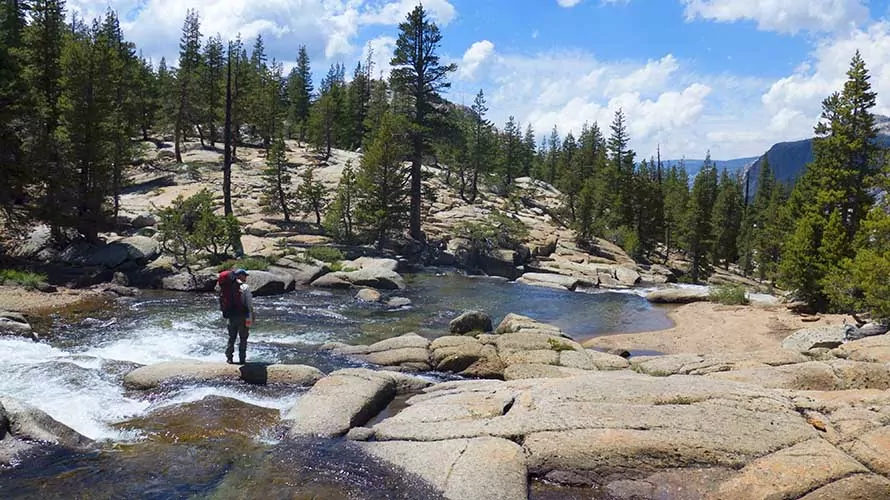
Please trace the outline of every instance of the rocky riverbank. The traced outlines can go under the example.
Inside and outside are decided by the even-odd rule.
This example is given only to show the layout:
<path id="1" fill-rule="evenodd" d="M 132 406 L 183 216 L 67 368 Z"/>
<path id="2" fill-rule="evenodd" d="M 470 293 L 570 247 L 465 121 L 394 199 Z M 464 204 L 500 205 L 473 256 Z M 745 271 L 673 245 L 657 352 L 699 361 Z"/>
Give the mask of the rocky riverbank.
<path id="1" fill-rule="evenodd" d="M 123 378 L 129 390 L 152 390 L 171 385 L 215 382 L 312 386 L 281 418 L 289 439 L 317 438 L 353 440 L 366 453 L 414 475 L 450 499 L 525 499 L 531 482 L 542 480 L 599 498 L 628 499 L 724 498 L 729 499 L 787 498 L 791 499 L 880 498 L 890 497 L 890 467 L 885 457 L 890 437 L 890 335 L 882 334 L 851 341 L 850 325 L 831 324 L 797 330 L 775 344 L 753 351 L 743 344 L 728 343 L 724 352 L 682 352 L 653 356 L 630 356 L 593 351 L 567 338 L 558 328 L 513 314 L 496 326 L 481 314 L 472 313 L 453 320 L 450 334 L 431 341 L 412 334 L 365 346 L 328 345 L 324 348 L 366 363 L 369 368 L 342 369 L 325 374 L 312 367 L 295 365 L 230 365 L 185 361 L 140 367 Z M 439 383 L 425 375 L 430 369 L 473 376 Z M 702 303 L 680 307 L 678 331 L 682 333 L 687 314 L 702 314 Z M 0 442 L 6 456 L 15 458 L 19 441 Z M 66 435 L 59 445 L 78 447 L 85 443 Z M 726 337 L 746 336 L 742 329 L 723 331 Z M 755 308 L 745 314 L 775 314 Z"/>

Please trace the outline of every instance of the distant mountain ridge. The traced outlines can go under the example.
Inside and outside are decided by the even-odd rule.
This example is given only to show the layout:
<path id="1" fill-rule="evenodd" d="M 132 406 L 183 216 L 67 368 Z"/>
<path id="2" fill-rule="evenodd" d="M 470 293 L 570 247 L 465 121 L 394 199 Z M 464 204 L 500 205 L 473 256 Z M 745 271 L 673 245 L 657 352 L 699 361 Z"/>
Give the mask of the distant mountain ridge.
<path id="1" fill-rule="evenodd" d="M 763 155 L 743 170 L 742 174 L 748 177 L 748 183 L 749 199 L 756 192 L 757 181 L 764 158 L 766 158 L 776 178 L 784 184 L 790 185 L 802 175 L 806 167 L 814 158 L 814 139 L 810 138 L 796 141 L 776 143 Z M 878 133 L 877 144 L 884 148 L 890 148 L 890 117 L 875 114 Z"/>

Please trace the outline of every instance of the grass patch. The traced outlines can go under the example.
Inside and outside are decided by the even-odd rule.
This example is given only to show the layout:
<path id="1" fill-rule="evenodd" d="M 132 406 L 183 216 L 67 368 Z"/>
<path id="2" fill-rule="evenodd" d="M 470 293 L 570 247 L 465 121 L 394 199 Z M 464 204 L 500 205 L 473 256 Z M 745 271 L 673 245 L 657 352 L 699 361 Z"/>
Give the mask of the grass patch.
<path id="1" fill-rule="evenodd" d="M 44 274 L 11 269 L 2 269 L 0 272 L 0 282 L 6 282 L 30 288 L 36 288 L 38 284 L 43 283 L 47 281 L 47 276 Z"/>
<path id="2" fill-rule="evenodd" d="M 344 264 L 340 261 L 330 262 L 328 267 L 330 268 L 332 272 L 351 272 L 356 271 L 359 269 L 352 267 L 342 265 Z"/>
<path id="3" fill-rule="evenodd" d="M 248 270 L 256 270 L 265 271 L 269 269 L 269 262 L 265 258 L 251 257 L 247 257 L 240 259 L 232 259 L 224 261 L 215 268 L 218 273 L 225 270 L 241 268 Z"/>
<path id="4" fill-rule="evenodd" d="M 709 292 L 709 301 L 719 303 L 725 305 L 747 305 L 749 302 L 746 296 L 745 288 L 739 285 L 720 285 L 711 288 Z"/>
<path id="5" fill-rule="evenodd" d="M 338 248 L 323 246 L 311 246 L 306 253 L 307 257 L 329 263 L 334 263 L 345 259 L 343 254 Z"/>
<path id="6" fill-rule="evenodd" d="M 566 351 L 575 351 L 574 347 L 555 338 L 548 338 L 548 343 L 551 350 L 559 352 Z"/>
<path id="7" fill-rule="evenodd" d="M 701 400 L 690 396 L 677 395 L 670 397 L 657 399 L 654 403 L 654 405 L 691 405 L 700 401 Z"/>

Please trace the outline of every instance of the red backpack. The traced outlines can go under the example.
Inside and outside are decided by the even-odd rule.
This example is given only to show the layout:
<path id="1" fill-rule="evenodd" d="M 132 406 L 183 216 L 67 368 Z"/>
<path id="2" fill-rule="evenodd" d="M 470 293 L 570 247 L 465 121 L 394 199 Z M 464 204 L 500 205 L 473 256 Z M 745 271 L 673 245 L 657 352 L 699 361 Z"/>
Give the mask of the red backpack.
<path id="1" fill-rule="evenodd" d="M 217 281 L 219 288 L 219 302 L 220 310 L 224 318 L 228 318 L 233 315 L 246 314 L 246 308 L 244 305 L 240 288 L 240 284 L 237 280 L 233 271 L 226 270 L 219 273 Z"/>

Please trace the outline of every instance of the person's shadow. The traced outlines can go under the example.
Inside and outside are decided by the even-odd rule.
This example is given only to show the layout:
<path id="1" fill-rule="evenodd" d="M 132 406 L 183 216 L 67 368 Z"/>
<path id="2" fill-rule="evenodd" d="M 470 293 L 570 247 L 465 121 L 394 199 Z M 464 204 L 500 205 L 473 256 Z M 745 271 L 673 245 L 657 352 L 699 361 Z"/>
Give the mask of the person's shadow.
<path id="1" fill-rule="evenodd" d="M 266 385 L 268 381 L 268 372 L 267 368 L 272 363 L 246 363 L 240 367 L 239 370 L 241 379 L 248 383 L 258 385 Z"/>

